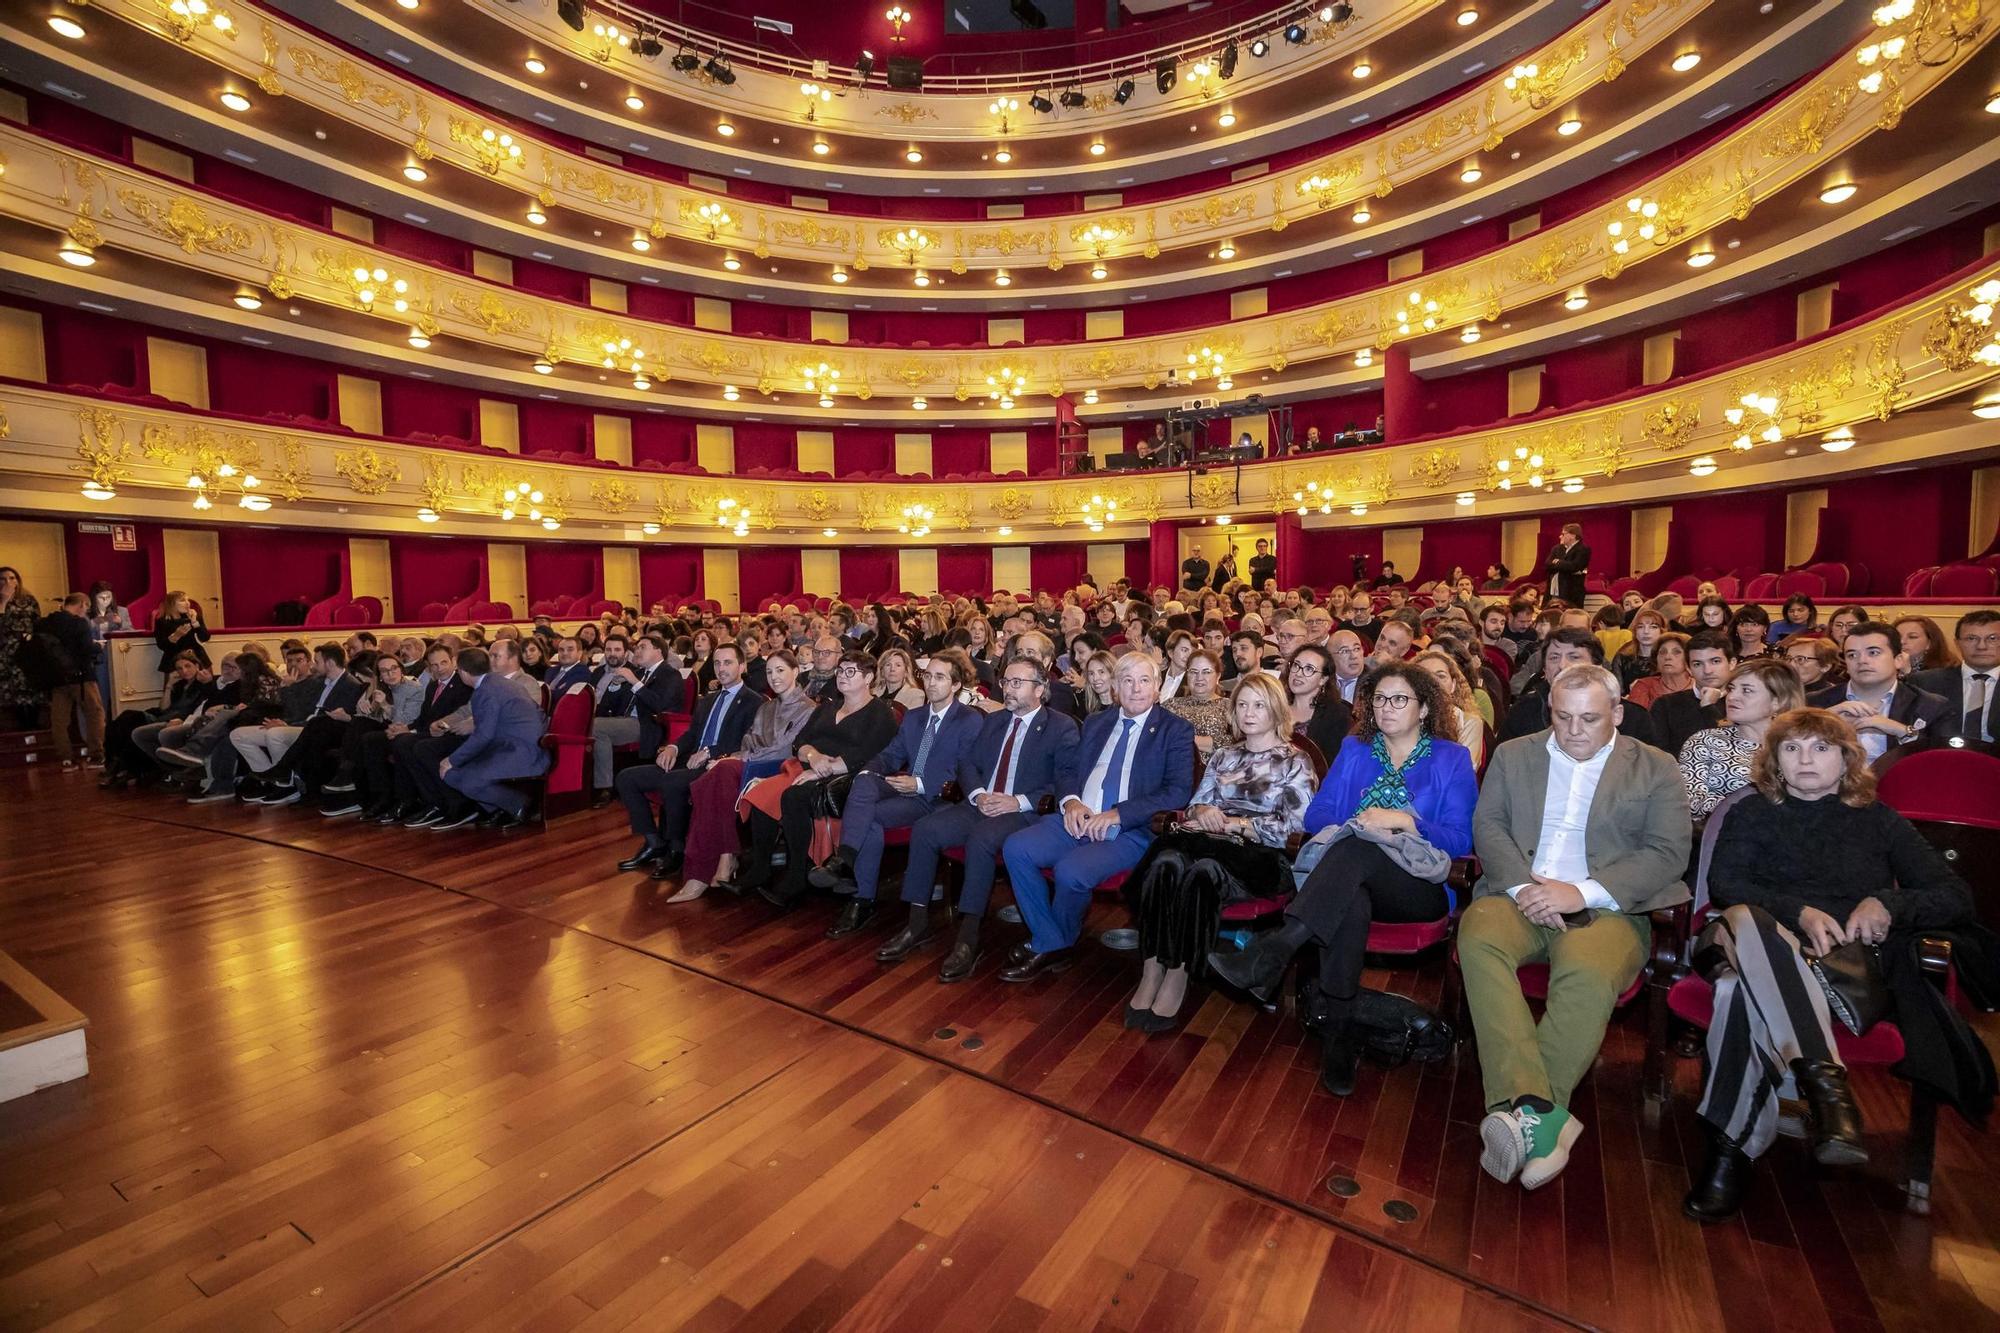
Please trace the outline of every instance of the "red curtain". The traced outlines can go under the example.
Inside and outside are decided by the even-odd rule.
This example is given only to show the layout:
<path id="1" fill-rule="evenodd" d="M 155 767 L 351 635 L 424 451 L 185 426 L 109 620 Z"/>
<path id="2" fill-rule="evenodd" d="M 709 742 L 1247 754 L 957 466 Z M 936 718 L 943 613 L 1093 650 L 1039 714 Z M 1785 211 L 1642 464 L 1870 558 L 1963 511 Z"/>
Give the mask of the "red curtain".
<path id="1" fill-rule="evenodd" d="M 588 273 L 526 258 L 515 257 L 513 261 L 514 286 L 522 290 L 587 305 L 589 293 Z"/>
<path id="2" fill-rule="evenodd" d="M 637 284 L 628 288 L 627 305 L 629 314 L 635 318 L 685 327 L 693 326 L 693 294 L 685 292 L 667 289 L 646 284 Z"/>
<path id="3" fill-rule="evenodd" d="M 330 363 L 226 343 L 210 343 L 207 351 L 211 404 L 215 410 L 255 417 L 277 414 L 304 416 L 328 423 L 334 420 L 337 397 L 337 371 Z"/>
<path id="4" fill-rule="evenodd" d="M 154 522 L 134 522 L 137 551 L 115 551 L 111 532 L 84 532 L 79 521 L 64 522 L 66 561 L 72 588 L 63 590 L 87 591 L 92 583 L 101 580 L 111 583 L 117 602 L 130 607 L 150 603 L 168 590 L 160 585 L 164 572 L 162 525 Z M 51 609 L 48 590 L 30 589 L 42 599 L 45 612 Z M 86 519 L 98 527 L 108 524 Z"/>
<path id="5" fill-rule="evenodd" d="M 738 423 L 734 429 L 735 472 L 741 474 L 754 467 L 778 470 L 795 470 L 797 466 L 797 428 L 789 423 Z"/>
<path id="6" fill-rule="evenodd" d="M 984 546 L 939 547 L 938 554 L 939 591 L 955 593 L 983 594 L 991 590 L 993 568 L 992 548 Z"/>
<path id="7" fill-rule="evenodd" d="M 895 467 L 893 432 L 882 429 L 855 428 L 836 431 L 834 441 L 835 477 L 866 471 L 888 471 Z"/>
<path id="8" fill-rule="evenodd" d="M 695 438 L 694 423 L 686 419 L 646 414 L 632 418 L 632 450 L 634 465 L 650 461 L 660 463 L 693 462 L 695 455 Z"/>
<path id="9" fill-rule="evenodd" d="M 421 262 L 440 266 L 464 273 L 472 272 L 472 248 L 470 244 L 444 233 L 425 227 L 415 226 L 396 219 L 377 217 L 374 222 L 375 244 L 384 250 Z"/>
<path id="10" fill-rule="evenodd" d="M 942 478 L 957 474 L 987 472 L 991 471 L 990 435 L 985 429 L 960 429 L 944 428 L 932 435 L 933 475 Z"/>
<path id="11" fill-rule="evenodd" d="M 1152 543 L 1148 541 L 1128 541 L 1125 545 L 1124 577 L 1135 587 L 1142 586 L 1151 567 L 1152 555 Z"/>
<path id="12" fill-rule="evenodd" d="M 392 588 L 398 618 L 407 622 L 419 621 L 425 604 L 435 602 L 451 604 L 473 594 L 484 595 L 487 587 L 487 542 L 476 538 L 411 536 L 390 537 Z"/>
<path id="13" fill-rule="evenodd" d="M 1832 483 L 1826 488 L 1827 504 L 1821 515 L 1820 550 L 1824 558 L 1858 562 L 1867 567 L 1870 582 L 1864 591 L 1884 596 L 1898 591 L 1909 571 L 1961 557 L 1968 549 L 1970 519 L 1971 465 L 1956 464 L 1917 471 L 1879 474 Z"/>
<path id="14" fill-rule="evenodd" d="M 526 587 L 529 603 L 568 597 L 585 596 L 593 600 L 601 598 L 604 591 L 602 546 L 594 544 L 559 542 L 532 542 L 525 545 L 525 564 Z"/>
<path id="15" fill-rule="evenodd" d="M 1657 580 L 1648 578 L 1644 588 L 1650 592 L 1660 591 L 1675 578 L 1690 572 L 1704 577 L 1736 573 L 1748 575 L 1781 569 L 1785 550 L 1786 503 L 1783 492 L 1764 491 L 1681 499 L 1673 503 L 1668 543 Z"/>
<path id="16" fill-rule="evenodd" d="M 1087 569 L 1087 547 L 1081 543 L 1059 543 L 1033 546 L 1030 553 L 1030 589 L 1007 589 L 1007 591 L 1026 592 L 1038 589 L 1052 590 L 1076 587 Z"/>
<path id="17" fill-rule="evenodd" d="M 414 433 L 423 433 L 470 442 L 479 440 L 479 396 L 476 391 L 459 386 L 388 376 L 380 379 L 383 432 L 390 437 L 407 437 Z"/>
<path id="18" fill-rule="evenodd" d="M 1418 569 L 1405 573 L 1414 583 L 1446 577 L 1455 565 L 1461 566 L 1474 577 L 1476 584 L 1483 581 L 1487 565 L 1502 560 L 1502 522 L 1498 519 L 1476 519 L 1472 520 L 1424 524 L 1422 550 Z"/>
<path id="19" fill-rule="evenodd" d="M 518 399 L 518 420 L 521 451 L 525 456 L 550 450 L 566 456 L 590 458 L 593 429 L 591 408 L 582 404 Z"/>
<path id="20" fill-rule="evenodd" d="M 885 593 L 901 591 L 898 553 L 895 547 L 867 546 L 840 549 L 839 554 L 839 594 L 842 599 L 854 605 L 875 600 Z M 927 593 L 929 589 L 911 591 Z"/>
<path id="21" fill-rule="evenodd" d="M 237 627 L 274 625 L 274 608 L 278 603 L 298 599 L 309 606 L 348 588 L 348 536 L 342 532 L 221 528 L 216 537 L 222 584 L 222 606 L 216 616 L 217 626 Z"/>
<path id="22" fill-rule="evenodd" d="M 802 561 L 798 548 L 747 546 L 738 548 L 738 588 L 741 606 L 754 607 L 769 597 L 790 597 L 802 592 Z"/>
<path id="23" fill-rule="evenodd" d="M 232 162 L 197 153 L 194 164 L 194 179 L 199 186 L 251 207 L 319 227 L 327 226 L 330 214 L 329 202 L 325 197 L 270 175 L 246 169 Z M 377 240 L 382 236 L 378 222 Z"/>
<path id="24" fill-rule="evenodd" d="M 656 603 L 663 603 L 670 609 L 703 596 L 704 557 L 702 547 L 647 544 L 640 548 L 640 597 L 648 610 Z"/>
<path id="25" fill-rule="evenodd" d="M 114 385 L 144 393 L 150 387 L 144 327 L 132 322 L 42 306 L 45 352 L 49 383 L 89 386 Z"/>

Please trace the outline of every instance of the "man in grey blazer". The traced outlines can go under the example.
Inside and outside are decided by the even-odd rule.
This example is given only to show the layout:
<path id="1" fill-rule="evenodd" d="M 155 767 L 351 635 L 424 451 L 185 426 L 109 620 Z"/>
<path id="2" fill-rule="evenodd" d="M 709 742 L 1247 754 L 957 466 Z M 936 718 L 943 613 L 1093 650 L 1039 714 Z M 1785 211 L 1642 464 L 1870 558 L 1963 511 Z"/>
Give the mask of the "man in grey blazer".
<path id="1" fill-rule="evenodd" d="M 1619 680 L 1601 665 L 1567 667 L 1551 684 L 1549 729 L 1506 742 L 1495 750 L 1482 784 L 1472 831 L 1484 874 L 1459 925 L 1457 946 L 1480 1058 L 1486 1103 L 1481 1164 L 1494 1177 L 1536 1189 L 1560 1172 L 1583 1125 L 1568 1110 L 1573 1091 L 1593 1063 L 1617 999 L 1632 983 L 1650 953 L 1650 912 L 1688 899 L 1682 880 L 1693 832 L 1677 762 L 1658 749 L 1620 733 Z M 1546 1013 L 1537 1025 L 1518 982 L 1517 968 L 1530 962 L 1549 965 Z"/>

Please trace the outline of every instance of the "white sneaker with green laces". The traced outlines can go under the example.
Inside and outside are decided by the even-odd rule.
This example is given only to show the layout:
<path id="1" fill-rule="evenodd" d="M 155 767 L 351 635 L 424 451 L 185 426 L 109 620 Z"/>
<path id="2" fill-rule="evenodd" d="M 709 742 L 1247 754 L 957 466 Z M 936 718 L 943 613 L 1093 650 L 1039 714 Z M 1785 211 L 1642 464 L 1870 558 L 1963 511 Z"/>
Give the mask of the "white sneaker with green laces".
<path id="1" fill-rule="evenodd" d="M 1561 1106 L 1542 1113 L 1527 1105 L 1489 1113 L 1481 1124 L 1482 1152 L 1481 1167 L 1502 1182 L 1518 1179 L 1526 1189 L 1536 1189 L 1556 1177 L 1567 1164 L 1571 1148 L 1584 1130 L 1580 1122 Z"/>

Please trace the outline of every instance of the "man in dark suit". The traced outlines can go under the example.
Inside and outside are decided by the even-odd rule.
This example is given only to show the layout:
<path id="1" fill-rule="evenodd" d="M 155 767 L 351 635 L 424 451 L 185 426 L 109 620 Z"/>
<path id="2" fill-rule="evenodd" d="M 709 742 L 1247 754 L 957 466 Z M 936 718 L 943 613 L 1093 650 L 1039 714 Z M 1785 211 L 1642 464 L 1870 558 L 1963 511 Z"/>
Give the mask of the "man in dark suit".
<path id="1" fill-rule="evenodd" d="M 364 809 L 362 819 L 384 824 L 399 822 L 416 814 L 416 810 L 403 811 L 395 798 L 397 777 L 391 762 L 394 741 L 405 734 L 420 740 L 430 735 L 432 727 L 470 701 L 471 691 L 457 673 L 454 653 L 443 645 L 433 645 L 425 655 L 425 675 L 422 680 L 423 701 L 416 719 L 411 724 L 391 723 L 386 728 L 366 734 L 361 741 L 359 767 L 363 779 L 358 788 L 370 794 L 371 804 Z"/>
<path id="2" fill-rule="evenodd" d="M 1047 706 L 1080 722 L 1084 712 L 1082 697 L 1078 691 L 1055 674 L 1055 645 L 1047 635 L 1037 630 L 1030 630 L 1015 637 L 1009 647 L 1009 657 L 1024 657 L 1040 665 L 1048 679 L 1046 702 Z M 998 684 L 997 680 L 988 682 L 990 687 Z"/>
<path id="3" fill-rule="evenodd" d="M 1573 522 L 1564 525 L 1557 544 L 1551 551 L 1545 563 L 1545 571 L 1549 576 L 1550 595 L 1573 607 L 1583 607 L 1586 593 L 1586 575 L 1592 550 L 1582 541 L 1582 526 Z"/>
<path id="4" fill-rule="evenodd" d="M 1604 665 L 1603 647 L 1594 634 L 1582 629 L 1554 630 L 1540 646 L 1543 658 L 1542 670 L 1511 707 L 1504 720 L 1499 739 L 1504 741 L 1546 730 L 1550 724 L 1549 682 L 1572 665 Z M 1647 710 L 1636 708 L 1623 709 L 1617 729 L 1636 740 L 1651 743 L 1656 739 Z"/>
<path id="5" fill-rule="evenodd" d="M 1152 840 L 1151 821 L 1155 813 L 1184 807 L 1193 791 L 1194 735 L 1191 724 L 1158 706 L 1160 667 L 1150 656 L 1132 651 L 1119 659 L 1114 679 L 1120 708 L 1101 710 L 1086 722 L 1072 762 L 1058 777 L 1058 810 L 1010 836 L 1002 847 L 1010 882 L 1030 939 L 999 975 L 1005 981 L 1023 981 L 1072 966 L 1089 896 L 1103 879 L 1136 866 Z M 1044 871 L 1053 871 L 1053 886 L 1044 877 Z"/>
<path id="6" fill-rule="evenodd" d="M 609 804 L 616 746 L 635 742 L 642 753 L 657 749 L 663 740 L 657 714 L 678 711 L 685 705 L 685 687 L 682 674 L 666 661 L 666 642 L 658 635 L 644 635 L 632 646 L 630 662 L 614 662 L 609 645 L 592 729 L 592 752 L 594 805 Z"/>
<path id="7" fill-rule="evenodd" d="M 1690 689 L 1661 695 L 1650 708 L 1654 744 L 1677 759 L 1687 740 L 1697 732 L 1721 725 L 1725 720 L 1725 692 L 1734 660 L 1734 644 L 1727 630 L 1703 630 L 1691 636 L 1685 650 L 1694 684 Z"/>
<path id="8" fill-rule="evenodd" d="M 2000 681 L 2000 612 L 1984 609 L 1969 612 L 1960 619 L 1955 630 L 1955 639 L 1962 665 L 1914 672 L 1907 683 L 1956 705 L 1959 713 L 1958 734 L 1966 740 L 1987 742 L 2000 741 Z"/>
<path id="9" fill-rule="evenodd" d="M 1925 691 L 1909 681 L 1899 681 L 1899 637 L 1894 627 L 1879 621 L 1866 621 L 1850 630 L 1841 648 L 1849 677 L 1845 685 L 1830 687 L 1807 696 L 1809 706 L 1829 709 L 1850 722 L 1871 762 L 1885 754 L 1889 747 L 1920 739 L 1957 736 L 1962 709 L 1946 698 Z"/>
<path id="10" fill-rule="evenodd" d="M 346 671 L 346 653 L 338 643 L 326 642 L 315 647 L 313 660 L 318 673 L 307 682 L 300 682 L 299 692 L 286 700 L 287 711 L 283 719 L 264 719 L 255 725 L 237 728 L 229 733 L 229 742 L 242 760 L 261 780 L 266 774 L 275 774 L 272 785 L 253 792 L 248 798 L 257 803 L 284 805 L 300 800 L 290 769 L 280 764 L 313 720 L 329 713 L 351 709 L 360 697 L 360 684 Z M 292 707 L 310 703 L 309 711 L 294 724 Z"/>
<path id="11" fill-rule="evenodd" d="M 977 679 L 969 657 L 960 649 L 943 649 L 929 656 L 921 675 L 927 706 L 907 712 L 894 739 L 857 773 L 842 811 L 840 845 L 826 863 L 809 870 L 807 878 L 816 888 L 833 889 L 850 882 L 854 893 L 826 937 L 833 940 L 859 931 L 873 917 L 886 829 L 910 826 L 937 808 L 941 788 L 956 777 L 962 755 L 979 732 L 985 714 L 957 700 L 957 694 Z M 777 891 L 773 885 L 761 891 L 767 895 Z"/>
<path id="12" fill-rule="evenodd" d="M 1259 538 L 1255 544 L 1255 552 L 1248 563 L 1248 571 L 1249 583 L 1253 589 L 1262 590 L 1266 583 L 1275 579 L 1276 571 L 1276 559 L 1271 553 L 1270 543 L 1267 539 Z"/>
<path id="13" fill-rule="evenodd" d="M 940 983 L 958 983 L 970 976 L 980 957 L 979 934 L 997 870 L 997 858 L 1007 837 L 1033 822 L 1039 801 L 1054 794 L 1057 772 L 1073 753 L 1080 733 L 1075 720 L 1047 706 L 1049 682 L 1036 661 L 1019 657 L 1008 663 L 999 681 L 1006 708 L 985 717 L 978 735 L 962 757 L 957 777 L 965 799 L 927 814 L 913 826 L 901 896 L 910 909 L 909 921 L 875 954 L 879 963 L 899 962 L 934 937 L 929 913 L 938 860 L 945 848 L 963 847 L 964 873 L 956 910 L 960 913 L 957 938 L 939 970 Z"/>
<path id="14" fill-rule="evenodd" d="M 629 871 L 651 866 L 654 879 L 669 879 L 679 871 L 690 806 L 689 789 L 713 761 L 737 753 L 762 701 L 742 680 L 744 662 L 741 647 L 732 640 L 717 644 L 710 658 L 717 688 L 698 698 L 686 729 L 673 742 L 659 748 L 654 763 L 631 766 L 618 775 L 614 788 L 628 815 L 631 830 L 643 841 L 634 855 L 619 863 L 619 870 Z M 658 816 L 654 814 L 648 797 L 659 799 Z"/>
<path id="15" fill-rule="evenodd" d="M 441 761 L 455 753 L 470 737 L 474 725 L 469 684 L 462 703 L 421 731 L 412 731 L 391 741 L 391 754 L 395 766 L 398 797 L 405 827 L 428 827 L 444 819 L 457 803 L 452 789 L 442 781 Z M 519 646 L 512 638 L 498 638 L 486 649 L 488 688 L 506 687 L 540 712 L 541 684 L 520 669 Z"/>
<path id="16" fill-rule="evenodd" d="M 466 648 L 457 655 L 458 675 L 473 693 L 470 701 L 472 728 L 464 744 L 439 762 L 438 775 L 448 794 L 443 817 L 430 826 L 436 831 L 463 827 L 482 819 L 487 811 L 498 812 L 494 827 L 510 829 L 524 824 L 525 796 L 504 784 L 512 779 L 538 776 L 548 768 L 549 756 L 540 745 L 546 722 L 536 702 L 524 691 L 493 674 L 488 651 Z"/>
<path id="17" fill-rule="evenodd" d="M 559 698 L 574 685 L 582 684 L 594 687 L 601 673 L 583 657 L 580 641 L 573 636 L 564 636 L 556 641 L 553 664 L 546 673 L 544 682 L 547 686 L 551 700 Z"/>

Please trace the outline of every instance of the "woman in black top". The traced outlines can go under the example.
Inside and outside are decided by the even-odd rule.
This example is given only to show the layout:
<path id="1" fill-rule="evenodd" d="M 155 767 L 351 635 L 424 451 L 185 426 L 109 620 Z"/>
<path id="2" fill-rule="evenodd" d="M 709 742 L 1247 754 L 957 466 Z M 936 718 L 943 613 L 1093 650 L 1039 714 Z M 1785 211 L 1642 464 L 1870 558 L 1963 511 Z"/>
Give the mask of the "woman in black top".
<path id="1" fill-rule="evenodd" d="M 1352 724 L 1352 708 L 1343 698 L 1336 684 L 1334 659 L 1328 649 L 1316 644 L 1306 644 L 1297 649 L 1285 669 L 1286 692 L 1294 724 L 1294 734 L 1312 742 L 1329 763 L 1337 753 Z"/>
<path id="2" fill-rule="evenodd" d="M 212 665 L 203 644 L 212 637 L 198 606 L 190 602 L 185 592 L 177 590 L 167 593 L 156 615 L 153 626 L 156 645 L 160 650 L 162 677 L 173 675 L 172 663 L 178 653 L 185 651 L 193 653 L 198 664 L 205 670 Z"/>
<path id="3" fill-rule="evenodd" d="M 1875 782 L 1856 734 L 1845 720 L 1824 709 L 1794 709 L 1773 720 L 1752 763 L 1752 791 L 1725 812 L 1709 873 L 1712 906 L 1718 909 L 1696 943 L 1692 962 L 1716 989 L 1700 1112 L 1712 1129 L 1708 1163 L 1683 1204 L 1687 1215 L 1702 1222 L 1727 1219 L 1739 1209 L 1753 1160 L 1775 1139 L 1778 1096 L 1788 1080 L 1807 1103 L 1814 1157 L 1826 1166 L 1866 1162 L 1860 1117 L 1838 1055 L 1824 992 L 1801 954 L 1825 955 L 1847 944 L 1879 946 L 1893 933 L 1958 927 L 1974 920 L 1971 893 L 1935 850 L 1902 816 L 1875 800 Z M 1907 1032 L 1932 1016 L 1898 1010 L 1892 1015 Z"/>
<path id="4" fill-rule="evenodd" d="M 874 696 L 875 661 L 864 653 L 845 653 L 835 675 L 836 696 L 817 707 L 794 741 L 794 755 L 805 770 L 782 794 L 780 820 L 753 806 L 750 818 L 751 847 L 744 860 L 744 873 L 734 881 L 734 888 L 754 890 L 779 907 L 789 908 L 807 892 L 813 819 L 828 805 L 836 814 L 844 803 L 851 777 L 893 740 L 900 720 L 892 704 Z M 781 837 L 787 853 L 782 879 L 771 863 Z"/>

